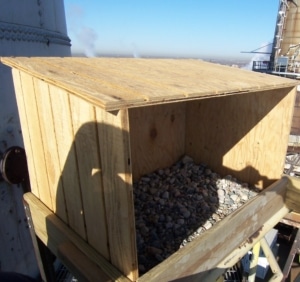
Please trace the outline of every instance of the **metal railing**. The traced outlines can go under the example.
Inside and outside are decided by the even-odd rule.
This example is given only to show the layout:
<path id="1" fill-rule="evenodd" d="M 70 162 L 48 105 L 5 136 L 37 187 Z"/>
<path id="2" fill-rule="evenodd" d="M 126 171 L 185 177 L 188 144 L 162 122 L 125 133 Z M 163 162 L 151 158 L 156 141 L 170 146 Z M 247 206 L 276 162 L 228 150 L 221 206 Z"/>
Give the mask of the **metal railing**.
<path id="1" fill-rule="evenodd" d="M 270 61 L 253 61 L 252 68 L 253 71 L 260 72 L 275 74 L 277 75 L 289 77 L 300 78 L 300 61 L 287 61 L 282 63 L 280 62 L 275 63 Z"/>

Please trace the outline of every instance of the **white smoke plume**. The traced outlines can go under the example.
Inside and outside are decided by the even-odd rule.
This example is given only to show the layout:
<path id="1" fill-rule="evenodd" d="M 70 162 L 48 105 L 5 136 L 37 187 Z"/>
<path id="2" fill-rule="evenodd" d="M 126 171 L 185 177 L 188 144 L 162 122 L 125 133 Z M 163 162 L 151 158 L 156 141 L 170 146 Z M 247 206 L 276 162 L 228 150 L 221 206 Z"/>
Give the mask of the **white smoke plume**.
<path id="1" fill-rule="evenodd" d="M 131 46 L 133 51 L 132 51 L 134 59 L 135 58 L 141 58 L 140 53 L 139 53 L 137 45 L 134 43 L 131 44 Z"/>
<path id="2" fill-rule="evenodd" d="M 88 57 L 92 57 L 96 56 L 96 42 L 98 38 L 97 32 L 92 28 L 88 26 L 84 23 L 84 8 L 80 6 L 75 4 L 71 4 L 66 6 L 68 32 L 71 39 L 72 46 L 75 50 L 75 52 L 83 52 Z"/>
<path id="3" fill-rule="evenodd" d="M 96 47 L 97 34 L 94 29 L 87 27 L 81 27 L 77 34 L 77 38 L 83 49 L 86 56 L 89 57 L 95 57 L 96 55 L 95 49 Z"/>

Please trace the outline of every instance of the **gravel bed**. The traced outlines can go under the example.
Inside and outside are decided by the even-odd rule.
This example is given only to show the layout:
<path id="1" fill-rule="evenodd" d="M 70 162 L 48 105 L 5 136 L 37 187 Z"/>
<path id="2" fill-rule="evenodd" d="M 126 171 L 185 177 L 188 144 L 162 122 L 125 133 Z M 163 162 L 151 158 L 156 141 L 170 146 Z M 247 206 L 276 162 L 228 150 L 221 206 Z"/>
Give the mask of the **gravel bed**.
<path id="1" fill-rule="evenodd" d="M 179 249 L 187 244 L 224 218 L 257 194 L 260 191 L 254 187 L 249 187 L 247 183 L 242 183 L 233 177 L 229 175 L 223 178 L 203 164 L 195 164 L 192 158 L 186 156 L 169 168 L 158 170 L 153 173 L 141 177 L 139 181 L 134 184 L 134 196 L 136 227 L 136 236 L 139 268 L 140 276 L 168 257 Z"/>

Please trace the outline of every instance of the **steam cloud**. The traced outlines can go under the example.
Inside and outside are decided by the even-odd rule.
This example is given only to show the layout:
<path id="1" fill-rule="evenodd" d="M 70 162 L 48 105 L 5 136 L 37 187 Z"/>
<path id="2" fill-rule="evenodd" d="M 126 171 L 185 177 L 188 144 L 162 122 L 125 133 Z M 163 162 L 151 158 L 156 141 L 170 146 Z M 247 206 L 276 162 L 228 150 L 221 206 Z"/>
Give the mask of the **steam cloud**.
<path id="1" fill-rule="evenodd" d="M 87 27 L 81 27 L 78 33 L 77 34 L 77 38 L 78 40 L 81 44 L 85 54 L 88 57 L 95 57 L 95 43 L 97 39 L 97 34 L 94 29 Z"/>
<path id="2" fill-rule="evenodd" d="M 261 52 L 254 55 L 249 63 L 245 66 L 242 68 L 245 69 L 252 70 L 253 61 L 269 61 L 270 59 L 270 54 L 268 54 L 272 52 L 272 43 L 270 42 L 266 42 L 268 43 L 263 43 L 260 48 L 256 49 L 257 51 Z"/>
<path id="3" fill-rule="evenodd" d="M 84 11 L 83 7 L 75 4 L 70 4 L 72 5 L 67 5 L 67 10 L 66 8 L 68 23 L 68 31 L 70 32 L 69 36 L 70 36 L 72 41 L 76 41 L 77 48 L 79 52 L 83 51 L 87 57 L 93 57 L 96 55 L 95 51 L 96 47 L 96 43 L 98 36 L 97 32 L 92 28 L 84 24 Z"/>

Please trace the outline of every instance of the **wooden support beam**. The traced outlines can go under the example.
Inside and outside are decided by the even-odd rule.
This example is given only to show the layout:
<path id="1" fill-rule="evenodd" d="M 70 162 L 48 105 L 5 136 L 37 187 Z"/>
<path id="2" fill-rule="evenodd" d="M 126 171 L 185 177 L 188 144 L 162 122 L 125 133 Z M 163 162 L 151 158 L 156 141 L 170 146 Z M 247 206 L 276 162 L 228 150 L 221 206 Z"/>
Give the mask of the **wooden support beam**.
<path id="1" fill-rule="evenodd" d="M 126 277 L 117 269 L 91 247 L 72 230 L 50 210 L 35 196 L 31 193 L 26 193 L 24 196 L 25 203 L 30 209 L 32 223 L 35 233 L 40 239 L 56 256 L 60 258 L 67 268 L 74 270 L 75 268 L 79 266 L 81 260 L 86 267 L 79 267 L 76 273 L 84 280 L 89 281 L 110 281 L 129 282 L 130 280 Z M 90 280 L 91 276 L 92 278 L 99 277 L 105 277 L 104 280 Z M 72 255 L 67 255 L 68 249 Z M 89 271 L 93 271 L 93 273 L 89 273 Z M 84 262 L 87 257 L 88 259 Z"/>
<path id="2" fill-rule="evenodd" d="M 243 256 L 245 256 L 250 249 L 265 236 L 265 234 L 275 226 L 278 222 L 288 211 L 287 207 L 283 206 L 280 210 L 271 216 L 268 221 L 264 223 L 262 227 L 250 237 L 245 240 L 242 244 L 232 251 L 230 255 L 225 258 L 222 262 L 218 264 L 216 268 L 214 268 L 210 271 L 208 271 L 202 281 L 205 282 L 209 282 L 214 281 L 228 269 L 229 269 L 239 262 Z"/>
<path id="3" fill-rule="evenodd" d="M 54 256 L 53 255 L 50 251 L 39 238 L 35 233 L 33 226 L 32 218 L 30 208 L 29 206 L 25 201 L 24 206 L 25 212 L 27 219 L 31 236 L 39 270 L 42 281 L 49 282 L 54 282 L 56 281 L 54 265 L 53 264 L 54 260 Z"/>
<path id="4" fill-rule="evenodd" d="M 268 244 L 268 243 L 265 238 L 262 238 L 260 242 L 262 250 L 263 250 L 264 254 L 268 261 L 273 274 L 272 278 L 268 281 L 278 282 L 282 281 L 283 277 L 283 274 L 274 255 L 272 250 Z"/>
<path id="5" fill-rule="evenodd" d="M 300 179 L 295 177 L 289 177 L 287 176 L 289 180 L 287 185 L 286 200 L 286 204 L 293 212 L 300 213 Z"/>
<path id="6" fill-rule="evenodd" d="M 78 281 L 83 282 L 97 281 L 106 282 L 113 280 L 105 273 L 93 262 L 73 244 L 69 241 L 58 246 L 58 257 L 61 262 L 68 267 L 71 273 L 75 276 Z"/>

